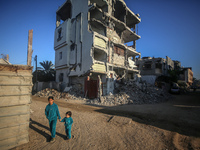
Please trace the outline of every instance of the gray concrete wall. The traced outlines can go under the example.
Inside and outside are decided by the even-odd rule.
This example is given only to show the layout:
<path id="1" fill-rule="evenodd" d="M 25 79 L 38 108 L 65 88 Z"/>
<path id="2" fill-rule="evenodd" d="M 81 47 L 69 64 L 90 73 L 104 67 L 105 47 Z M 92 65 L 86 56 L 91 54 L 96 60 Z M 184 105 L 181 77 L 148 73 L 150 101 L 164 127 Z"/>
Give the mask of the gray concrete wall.
<path id="1" fill-rule="evenodd" d="M 60 84 L 62 83 L 58 82 L 53 81 L 49 82 L 38 82 L 33 85 L 33 91 L 36 91 L 37 88 L 37 92 L 47 88 L 54 89 L 59 91 L 60 89 Z"/>
<path id="2" fill-rule="evenodd" d="M 32 83 L 32 67 L 20 65 L 2 65 L 1 63 L 0 68 L 0 122 L 0 150 L 9 149 L 26 143 L 29 142 L 29 135 L 28 130 L 29 130 L 30 108 L 31 99 Z"/>

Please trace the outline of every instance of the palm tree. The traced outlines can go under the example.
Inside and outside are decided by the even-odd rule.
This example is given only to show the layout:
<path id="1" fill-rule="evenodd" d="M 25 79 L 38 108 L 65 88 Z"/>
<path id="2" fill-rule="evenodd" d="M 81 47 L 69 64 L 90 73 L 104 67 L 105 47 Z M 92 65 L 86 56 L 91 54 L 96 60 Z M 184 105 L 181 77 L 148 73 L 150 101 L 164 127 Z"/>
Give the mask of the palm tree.
<path id="1" fill-rule="evenodd" d="M 51 61 L 42 61 L 44 62 L 39 62 L 39 64 L 43 67 L 37 67 L 37 81 L 42 82 L 55 81 L 55 76 L 56 72 L 55 71 L 54 66 Z M 34 71 L 33 74 L 33 83 L 37 82 L 36 81 L 36 71 Z"/>
<path id="2" fill-rule="evenodd" d="M 45 71 L 44 72 L 48 74 L 50 72 L 53 70 L 54 70 L 54 66 L 51 61 L 46 61 L 48 60 L 41 62 L 38 63 L 43 67 L 39 67 L 36 69 L 41 70 Z"/>

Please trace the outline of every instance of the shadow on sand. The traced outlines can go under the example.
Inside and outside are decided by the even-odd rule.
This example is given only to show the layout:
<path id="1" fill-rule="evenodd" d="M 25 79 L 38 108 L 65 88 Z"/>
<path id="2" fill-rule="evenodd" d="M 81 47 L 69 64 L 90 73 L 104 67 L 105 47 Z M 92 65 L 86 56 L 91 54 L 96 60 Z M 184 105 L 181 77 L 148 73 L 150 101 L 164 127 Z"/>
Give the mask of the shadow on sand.
<path id="1" fill-rule="evenodd" d="M 33 130 L 37 132 L 45 137 L 47 142 L 50 142 L 51 137 L 50 134 L 49 134 L 44 131 L 40 129 L 33 125 L 36 125 L 43 128 L 43 129 L 50 130 L 50 128 L 46 126 L 41 124 L 41 123 L 35 121 L 30 118 L 30 123 L 29 127 Z M 65 139 L 66 136 L 57 132 L 56 131 L 56 135 L 60 136 L 61 138 Z"/>
<path id="2" fill-rule="evenodd" d="M 188 136 L 200 137 L 200 119 L 198 119 L 198 117 L 200 113 L 200 93 L 194 93 L 196 94 L 192 94 L 182 95 L 175 99 L 171 100 L 170 105 L 164 109 L 162 110 L 161 108 L 160 112 L 162 111 L 171 111 L 166 108 L 172 108 L 179 112 L 180 111 L 185 111 L 188 115 L 186 119 L 184 120 L 179 119 L 179 118 L 183 118 L 186 116 L 179 116 L 180 114 L 177 115 L 167 116 L 167 113 L 163 116 L 159 114 L 159 112 L 157 112 L 152 109 L 152 113 L 148 113 L 148 111 L 141 112 L 135 111 L 133 105 L 113 106 L 112 107 L 104 106 L 104 108 L 95 110 L 95 111 L 113 116 L 110 119 L 114 116 L 119 116 L 131 118 L 134 121 L 140 123 L 157 127 L 166 130 L 179 133 L 180 134 Z M 155 105 L 152 107 L 159 107 L 159 105 Z M 193 120 L 192 119 L 192 118 L 196 118 L 197 119 Z M 129 107 L 129 109 L 130 110 L 125 109 Z M 130 108 L 133 108 L 132 111 Z"/>

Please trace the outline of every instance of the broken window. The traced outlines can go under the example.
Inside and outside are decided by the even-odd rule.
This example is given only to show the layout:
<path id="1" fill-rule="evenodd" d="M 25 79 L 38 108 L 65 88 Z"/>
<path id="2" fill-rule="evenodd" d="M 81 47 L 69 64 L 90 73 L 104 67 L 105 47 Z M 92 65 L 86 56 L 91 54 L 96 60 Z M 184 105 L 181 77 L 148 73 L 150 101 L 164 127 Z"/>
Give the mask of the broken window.
<path id="1" fill-rule="evenodd" d="M 151 69 L 152 64 L 151 60 L 150 62 L 145 62 L 143 66 L 143 69 Z"/>
<path id="2" fill-rule="evenodd" d="M 60 73 L 59 76 L 59 82 L 63 82 L 63 75 L 64 77 L 63 73 Z"/>
<path id="3" fill-rule="evenodd" d="M 119 55 L 124 56 L 124 49 L 120 48 L 121 47 L 114 46 L 114 53 L 118 54 Z"/>
<path id="4" fill-rule="evenodd" d="M 161 69 L 162 69 L 162 64 L 160 63 L 156 63 L 155 66 L 156 68 Z"/>
<path id="5" fill-rule="evenodd" d="M 93 18 L 97 20 L 104 21 L 102 20 L 103 18 L 103 14 L 101 10 L 97 8 L 95 8 L 91 10 L 90 13 L 90 20 Z"/>
<path id="6" fill-rule="evenodd" d="M 90 20 L 90 24 L 92 31 L 96 32 L 104 36 L 106 36 L 106 28 L 102 23 L 95 19 L 91 19 L 93 20 Z"/>
<path id="7" fill-rule="evenodd" d="M 106 62 L 107 54 L 103 51 L 96 49 L 94 49 L 94 59 L 98 61 Z"/>
<path id="8" fill-rule="evenodd" d="M 94 5 L 94 4 L 98 7 L 100 8 L 105 12 L 109 11 L 108 10 L 108 5 L 106 0 L 90 0 L 90 5 Z"/>
<path id="9" fill-rule="evenodd" d="M 125 7 L 122 2 L 118 1 L 117 0 L 115 5 L 114 3 L 114 17 L 123 22 L 125 22 L 126 11 Z"/>
<path id="10" fill-rule="evenodd" d="M 72 14 L 72 9 L 71 9 L 72 7 L 71 2 L 69 0 L 57 11 L 56 16 L 56 24 L 57 28 L 61 23 L 62 25 L 62 21 L 63 22 L 69 18 L 71 18 Z"/>
<path id="11" fill-rule="evenodd" d="M 62 52 L 59 52 L 59 60 L 63 59 L 62 58 Z"/>

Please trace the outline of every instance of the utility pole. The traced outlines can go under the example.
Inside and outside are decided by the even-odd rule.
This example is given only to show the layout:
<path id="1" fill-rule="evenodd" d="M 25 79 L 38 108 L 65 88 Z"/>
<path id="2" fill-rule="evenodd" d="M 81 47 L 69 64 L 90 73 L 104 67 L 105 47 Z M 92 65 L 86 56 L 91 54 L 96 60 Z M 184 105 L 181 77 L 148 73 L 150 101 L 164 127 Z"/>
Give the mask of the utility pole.
<path id="1" fill-rule="evenodd" d="M 33 33 L 33 29 L 31 29 L 30 31 L 29 29 L 28 38 L 28 45 L 27 58 L 27 65 L 30 66 L 31 66 L 32 52 L 33 54 L 32 45 Z"/>
<path id="2" fill-rule="evenodd" d="M 37 54 L 34 59 L 36 63 L 36 92 L 38 92 L 38 88 L 37 77 Z"/>

